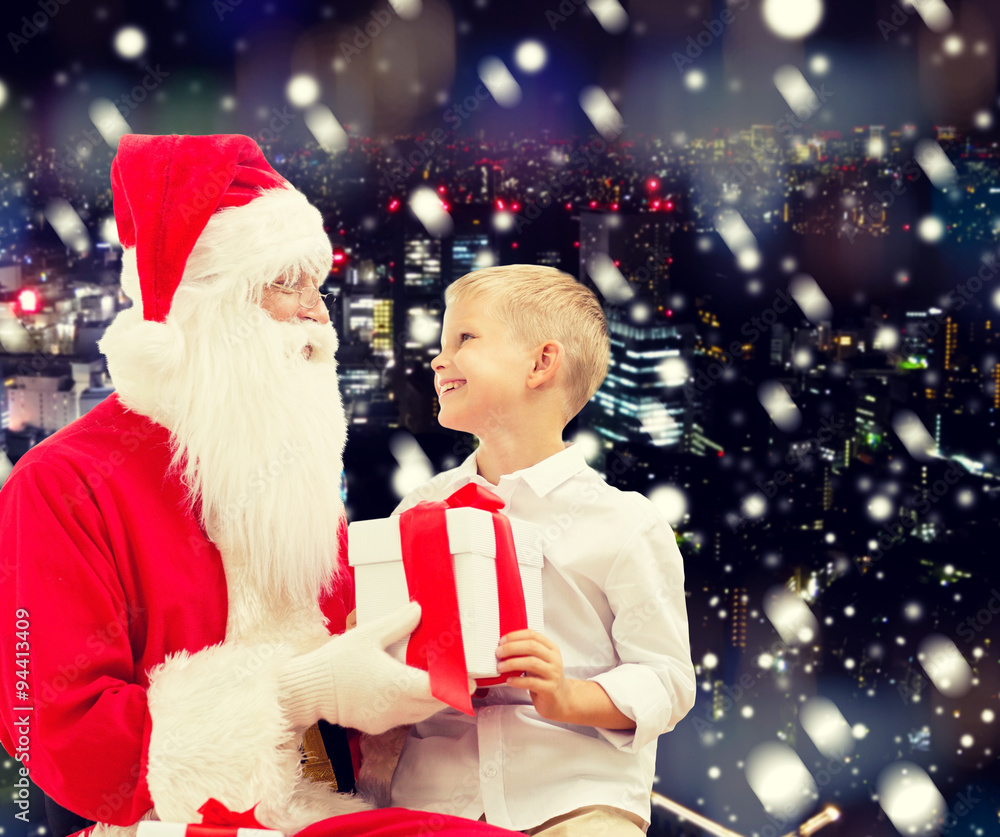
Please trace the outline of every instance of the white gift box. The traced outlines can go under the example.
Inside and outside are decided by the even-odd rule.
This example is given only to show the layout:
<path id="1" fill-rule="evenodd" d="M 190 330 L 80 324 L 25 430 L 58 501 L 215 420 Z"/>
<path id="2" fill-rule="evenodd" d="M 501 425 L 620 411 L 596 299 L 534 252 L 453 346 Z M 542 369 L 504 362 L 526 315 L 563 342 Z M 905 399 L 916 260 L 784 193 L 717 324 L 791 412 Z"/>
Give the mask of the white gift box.
<path id="1" fill-rule="evenodd" d="M 445 510 L 449 542 L 452 555 L 463 643 L 469 675 L 476 679 L 498 677 L 495 652 L 500 638 L 494 525 L 491 512 L 465 507 Z M 348 525 L 349 562 L 355 569 L 357 624 L 361 626 L 403 607 L 409 600 L 402 554 L 398 515 L 389 518 L 355 522 Z M 524 595 L 528 627 L 543 632 L 541 573 L 543 563 L 541 528 L 527 522 L 510 519 Z M 386 650 L 404 663 L 408 639 L 404 638 Z"/>
<path id="2" fill-rule="evenodd" d="M 139 823 L 137 831 L 137 837 L 284 837 L 283 833 L 277 830 L 239 827 L 209 826 L 157 821 L 153 820 L 144 820 Z"/>

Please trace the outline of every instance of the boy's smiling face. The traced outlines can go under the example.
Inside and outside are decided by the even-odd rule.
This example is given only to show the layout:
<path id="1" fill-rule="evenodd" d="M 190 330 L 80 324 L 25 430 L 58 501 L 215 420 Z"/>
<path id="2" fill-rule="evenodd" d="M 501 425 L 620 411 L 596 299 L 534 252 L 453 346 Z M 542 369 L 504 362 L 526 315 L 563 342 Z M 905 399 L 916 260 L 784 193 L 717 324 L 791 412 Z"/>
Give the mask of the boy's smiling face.
<path id="1" fill-rule="evenodd" d="M 435 374 L 435 387 L 440 403 L 439 422 L 443 427 L 472 433 L 481 438 L 504 429 L 506 417 L 521 404 L 526 389 L 525 379 L 532 367 L 531 352 L 512 339 L 507 326 L 481 311 L 482 303 L 473 294 L 448 304 L 443 320 L 441 352 L 431 361 Z"/>

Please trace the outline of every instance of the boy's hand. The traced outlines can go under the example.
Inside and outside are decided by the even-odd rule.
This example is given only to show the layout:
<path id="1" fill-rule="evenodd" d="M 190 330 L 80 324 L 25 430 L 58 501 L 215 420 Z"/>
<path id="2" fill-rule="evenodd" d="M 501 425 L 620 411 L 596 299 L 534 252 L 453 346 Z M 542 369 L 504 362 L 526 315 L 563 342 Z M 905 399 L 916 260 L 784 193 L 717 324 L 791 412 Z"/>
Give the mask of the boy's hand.
<path id="1" fill-rule="evenodd" d="M 499 660 L 497 668 L 500 673 L 522 671 L 524 675 L 507 678 L 507 685 L 528 690 L 535 708 L 542 717 L 557 721 L 567 721 L 571 713 L 571 682 L 565 678 L 560 649 L 551 639 L 536 631 L 528 629 L 513 632 L 501 638 L 496 654 Z"/>
<path id="2" fill-rule="evenodd" d="M 544 718 L 555 721 L 618 730 L 631 730 L 636 728 L 636 723 L 618 709 L 600 684 L 594 681 L 565 678 L 560 649 L 552 640 L 538 632 L 529 629 L 513 632 L 501 638 L 496 654 L 499 673 L 524 671 L 524 676 L 514 676 L 507 679 L 507 685 L 528 690 L 536 711 Z"/>

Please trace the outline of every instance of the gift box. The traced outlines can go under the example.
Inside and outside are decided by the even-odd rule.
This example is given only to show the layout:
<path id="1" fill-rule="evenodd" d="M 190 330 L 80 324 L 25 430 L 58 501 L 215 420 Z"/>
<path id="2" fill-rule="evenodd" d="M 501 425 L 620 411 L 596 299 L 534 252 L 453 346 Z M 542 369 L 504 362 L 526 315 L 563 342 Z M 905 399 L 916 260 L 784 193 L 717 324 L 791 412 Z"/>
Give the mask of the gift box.
<path id="1" fill-rule="evenodd" d="M 282 832 L 270 829 L 230 826 L 176 823 L 151 820 L 144 820 L 139 823 L 137 831 L 137 837 L 284 837 Z"/>
<path id="2" fill-rule="evenodd" d="M 476 680 L 498 678 L 495 653 L 501 633 L 500 596 L 498 592 L 497 539 L 493 512 L 478 508 L 448 508 L 443 511 L 446 521 L 448 550 L 451 555 L 460 627 L 452 619 L 450 631 L 434 637 L 429 650 L 432 655 L 442 653 L 460 632 L 468 674 Z M 411 599 L 404 567 L 400 515 L 388 518 L 350 523 L 348 536 L 349 562 L 355 569 L 357 621 L 360 626 L 399 609 Z M 543 562 L 541 529 L 533 524 L 509 518 L 528 627 L 543 632 L 541 572 Z M 388 652 L 402 661 L 407 661 L 408 637 L 390 646 Z M 422 602 L 424 622 L 428 616 L 427 603 Z"/>
<path id="3" fill-rule="evenodd" d="M 281 831 L 266 828 L 255 817 L 256 804 L 251 809 L 242 812 L 232 811 L 216 798 L 210 798 L 197 810 L 202 816 L 202 824 L 169 822 L 154 820 L 140 820 L 135 837 L 285 837 Z"/>

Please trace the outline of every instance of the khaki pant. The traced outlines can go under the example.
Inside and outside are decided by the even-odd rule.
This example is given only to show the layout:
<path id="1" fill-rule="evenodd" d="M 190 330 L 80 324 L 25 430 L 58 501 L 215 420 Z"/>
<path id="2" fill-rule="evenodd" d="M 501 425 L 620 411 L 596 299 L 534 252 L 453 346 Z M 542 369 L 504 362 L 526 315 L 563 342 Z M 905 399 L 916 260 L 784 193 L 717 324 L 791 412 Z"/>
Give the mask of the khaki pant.
<path id="1" fill-rule="evenodd" d="M 542 837 L 643 837 L 644 831 L 637 822 L 638 818 L 632 814 L 613 807 L 601 806 L 590 806 L 577 809 L 552 819 L 535 828 L 525 831 L 524 834 Z"/>

